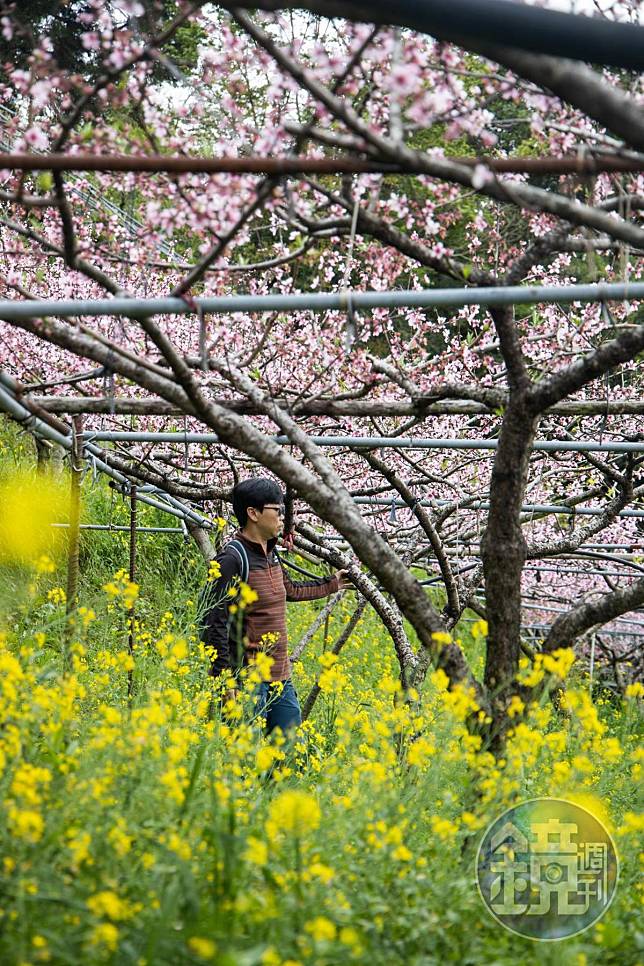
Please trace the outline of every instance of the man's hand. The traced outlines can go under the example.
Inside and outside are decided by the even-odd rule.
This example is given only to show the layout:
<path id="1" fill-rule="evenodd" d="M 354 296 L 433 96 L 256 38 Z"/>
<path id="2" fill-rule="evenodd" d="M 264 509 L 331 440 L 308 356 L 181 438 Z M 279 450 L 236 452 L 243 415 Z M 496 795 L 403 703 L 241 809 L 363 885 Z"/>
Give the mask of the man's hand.
<path id="1" fill-rule="evenodd" d="M 294 548 L 294 536 L 295 536 L 293 532 L 286 532 L 282 534 L 282 544 L 287 551 L 292 552 Z"/>
<path id="2" fill-rule="evenodd" d="M 344 569 L 337 571 L 335 576 L 338 578 L 338 590 L 340 591 L 354 588 L 352 581 L 348 577 L 348 570 Z"/>

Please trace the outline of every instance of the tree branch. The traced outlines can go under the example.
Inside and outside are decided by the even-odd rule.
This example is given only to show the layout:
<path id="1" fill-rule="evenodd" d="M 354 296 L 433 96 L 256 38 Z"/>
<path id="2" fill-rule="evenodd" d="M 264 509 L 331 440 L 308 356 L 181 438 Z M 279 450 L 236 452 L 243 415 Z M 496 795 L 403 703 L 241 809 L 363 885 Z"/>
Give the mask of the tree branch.
<path id="1" fill-rule="evenodd" d="M 644 577 L 636 581 L 630 586 L 601 596 L 599 599 L 584 603 L 559 616 L 551 627 L 543 644 L 542 651 L 549 653 L 559 648 L 569 647 L 584 633 L 592 628 L 606 623 L 644 604 Z"/>

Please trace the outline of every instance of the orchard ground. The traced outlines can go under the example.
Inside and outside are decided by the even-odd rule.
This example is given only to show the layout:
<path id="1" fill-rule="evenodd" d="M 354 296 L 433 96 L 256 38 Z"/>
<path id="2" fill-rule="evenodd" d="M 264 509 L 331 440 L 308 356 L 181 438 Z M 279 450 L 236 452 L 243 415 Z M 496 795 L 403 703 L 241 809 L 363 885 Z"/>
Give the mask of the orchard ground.
<path id="1" fill-rule="evenodd" d="M 173 964 L 214 962 L 234 966 L 358 963 L 383 964 L 634 964 L 642 960 L 637 837 L 644 825 L 636 803 L 644 756 L 636 738 L 642 688 L 632 685 L 624 700 L 589 692 L 583 670 L 561 654 L 547 670 L 567 674 L 567 715 L 557 712 L 549 701 L 524 711 L 517 703 L 505 757 L 496 761 L 467 730 L 464 719 L 477 711 L 470 693 L 447 690 L 443 673 L 430 673 L 419 702 L 401 702 L 394 649 L 373 612 L 368 610 L 338 660 L 329 651 L 353 609 L 353 594 L 346 594 L 323 639 L 320 631 L 295 668 L 294 681 L 302 699 L 317 678 L 323 692 L 291 748 L 264 740 L 247 696 L 228 712 L 237 725 L 209 716 L 211 696 L 207 657 L 195 631 L 196 602 L 206 569 L 195 548 L 179 535 L 139 535 L 139 581 L 133 586 L 126 577 L 128 534 L 83 532 L 81 550 L 82 589 L 70 636 L 66 631 L 64 553 L 51 544 L 48 515 L 59 514 L 48 484 L 13 490 L 10 521 L 7 496 L 17 469 L 28 469 L 28 439 L 8 430 L 2 443 L 3 533 L 1 580 L 2 634 L 0 641 L 1 768 L 0 960 L 4 964 Z M 577 801 L 602 819 L 617 843 L 621 867 L 616 899 L 600 923 L 578 936 L 554 944 L 523 940 L 498 925 L 482 905 L 475 883 L 474 858 L 484 828 L 505 809 L 520 800 L 550 795 Z M 126 503 L 89 474 L 83 484 L 85 520 L 126 524 Z M 485 630 L 483 622 L 456 633 L 480 674 Z M 313 620 L 320 604 L 290 605 L 289 628 L 292 647 Z M 140 523 L 167 525 L 169 521 L 142 507 Z M 127 653 L 127 625 L 135 614 L 135 655 Z M 247 681 L 248 692 L 268 668 L 263 661 Z M 127 703 L 128 670 L 133 672 L 133 701 Z"/>

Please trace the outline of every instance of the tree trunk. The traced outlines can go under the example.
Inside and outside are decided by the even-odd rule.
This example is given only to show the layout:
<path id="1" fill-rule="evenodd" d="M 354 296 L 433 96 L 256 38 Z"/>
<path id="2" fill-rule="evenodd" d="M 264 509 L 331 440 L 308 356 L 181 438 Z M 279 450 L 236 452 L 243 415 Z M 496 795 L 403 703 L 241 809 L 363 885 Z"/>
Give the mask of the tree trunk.
<path id="1" fill-rule="evenodd" d="M 504 417 L 492 473 L 488 522 L 481 544 L 485 583 L 488 632 L 486 663 L 484 680 L 492 707 L 492 744 L 503 735 L 507 704 L 514 690 L 520 651 L 521 619 L 521 577 L 526 555 L 526 543 L 520 521 L 521 507 L 527 480 L 530 453 L 538 421 L 527 405 L 523 393 L 517 393 Z"/>

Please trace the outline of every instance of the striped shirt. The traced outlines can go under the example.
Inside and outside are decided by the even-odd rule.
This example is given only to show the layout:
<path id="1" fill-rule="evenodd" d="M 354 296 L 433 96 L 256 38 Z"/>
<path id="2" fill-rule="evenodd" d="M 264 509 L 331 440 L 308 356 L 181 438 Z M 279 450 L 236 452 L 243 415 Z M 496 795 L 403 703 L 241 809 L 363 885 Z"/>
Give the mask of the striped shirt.
<path id="1" fill-rule="evenodd" d="M 258 595 L 256 600 L 231 615 L 230 608 L 239 599 L 227 597 L 227 592 L 234 580 L 242 575 L 239 555 L 227 545 L 216 557 L 222 575 L 207 588 L 202 637 L 204 643 L 215 648 L 217 652 L 210 673 L 217 675 L 228 669 L 234 670 L 244 664 L 248 664 L 258 651 L 264 651 L 272 657 L 271 680 L 280 681 L 286 680 L 291 676 L 286 621 L 286 602 L 313 600 L 333 594 L 338 590 L 338 576 L 293 582 L 286 574 L 275 552 L 277 539 L 268 540 L 267 551 L 238 531 L 234 538 L 242 543 L 247 553 L 249 564 L 248 585 Z"/>

